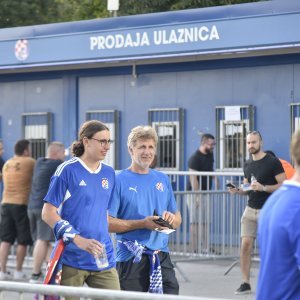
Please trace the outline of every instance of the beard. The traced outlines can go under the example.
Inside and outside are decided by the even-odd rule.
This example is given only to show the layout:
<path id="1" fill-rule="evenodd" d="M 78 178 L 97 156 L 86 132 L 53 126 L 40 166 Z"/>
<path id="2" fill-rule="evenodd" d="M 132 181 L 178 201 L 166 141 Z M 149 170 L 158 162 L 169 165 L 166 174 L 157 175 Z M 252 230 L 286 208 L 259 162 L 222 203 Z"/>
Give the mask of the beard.
<path id="1" fill-rule="evenodd" d="M 254 148 L 250 148 L 249 151 L 250 154 L 254 154 L 254 155 L 260 152 L 261 148 L 260 150 L 260 147 L 256 149 Z"/>
<path id="2" fill-rule="evenodd" d="M 205 150 L 205 154 L 209 154 L 214 152 L 212 151 L 215 150 L 209 147 L 205 147 L 204 152 Z"/>
<path id="3" fill-rule="evenodd" d="M 148 169 L 152 161 L 145 161 L 147 162 L 137 159 L 133 161 L 136 163 L 134 164 L 136 164 L 142 168 L 143 169 Z"/>

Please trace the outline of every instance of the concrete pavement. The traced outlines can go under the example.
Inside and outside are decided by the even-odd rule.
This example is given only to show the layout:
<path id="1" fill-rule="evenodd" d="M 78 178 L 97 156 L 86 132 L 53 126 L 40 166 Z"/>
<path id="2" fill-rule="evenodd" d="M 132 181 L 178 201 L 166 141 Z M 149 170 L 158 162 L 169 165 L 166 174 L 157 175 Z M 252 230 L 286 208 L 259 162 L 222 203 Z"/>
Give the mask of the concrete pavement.
<path id="1" fill-rule="evenodd" d="M 208 260 L 204 261 L 184 262 L 177 263 L 178 267 L 176 271 L 180 286 L 180 294 L 183 295 L 206 297 L 225 299 L 234 299 L 249 300 L 255 299 L 255 294 L 258 271 L 258 263 L 252 263 L 251 276 L 251 281 L 252 293 L 248 295 L 235 295 L 234 291 L 238 288 L 241 283 L 241 274 L 239 264 L 232 268 L 230 272 L 225 276 L 224 274 L 233 262 L 232 260 Z M 187 282 L 185 279 L 186 276 Z"/>
<path id="2" fill-rule="evenodd" d="M 226 276 L 224 274 L 233 262 L 233 260 L 221 260 L 217 259 L 213 260 L 209 260 L 204 260 L 181 262 L 177 262 L 174 260 L 176 268 L 176 272 L 180 287 L 180 295 L 214 298 L 225 299 L 255 300 L 255 293 L 258 270 L 258 263 L 252 263 L 251 279 L 252 294 L 240 296 L 233 293 L 238 288 L 241 283 L 241 275 L 238 263 Z M 5 292 L 4 291 L 2 299 L 13 300 L 20 299 L 18 294 Z M 24 294 L 22 299 L 27 300 L 33 300 L 33 295 Z M 30 275 L 31 271 L 30 269 L 26 269 L 26 274 Z"/>

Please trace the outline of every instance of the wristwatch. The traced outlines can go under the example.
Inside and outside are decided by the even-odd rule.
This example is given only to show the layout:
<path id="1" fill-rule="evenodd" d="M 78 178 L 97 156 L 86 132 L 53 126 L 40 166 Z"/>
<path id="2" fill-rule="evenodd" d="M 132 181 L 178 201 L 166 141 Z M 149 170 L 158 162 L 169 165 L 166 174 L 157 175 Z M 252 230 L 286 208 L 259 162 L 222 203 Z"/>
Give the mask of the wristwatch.
<path id="1" fill-rule="evenodd" d="M 267 190 L 266 185 L 263 185 L 263 192 L 267 192 Z"/>

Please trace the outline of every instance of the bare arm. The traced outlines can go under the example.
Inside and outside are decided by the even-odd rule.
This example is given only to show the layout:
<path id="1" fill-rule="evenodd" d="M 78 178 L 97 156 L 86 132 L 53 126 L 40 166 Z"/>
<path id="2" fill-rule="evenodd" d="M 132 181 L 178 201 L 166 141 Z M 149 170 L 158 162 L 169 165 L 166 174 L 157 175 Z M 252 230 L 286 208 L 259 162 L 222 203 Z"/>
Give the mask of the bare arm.
<path id="1" fill-rule="evenodd" d="M 167 228 L 161 226 L 154 222 L 153 221 L 154 219 L 158 219 L 160 217 L 156 216 L 149 216 L 143 219 L 139 220 L 127 220 L 116 218 L 115 218 L 111 216 L 108 217 L 109 221 L 109 232 L 122 233 L 138 229 L 144 229 L 153 230 L 157 229 L 162 230 Z M 172 214 L 168 212 L 164 212 L 165 216 L 167 216 L 168 219 L 165 219 L 164 214 L 162 217 L 166 220 L 174 227 L 179 223 L 178 226 L 179 226 L 181 222 L 180 212 L 178 217 L 176 212 L 176 214 Z M 169 220 L 173 220 L 174 224 L 170 223 Z"/>
<path id="2" fill-rule="evenodd" d="M 264 191 L 268 193 L 271 193 L 278 189 L 286 178 L 286 176 L 284 172 L 275 176 L 275 178 L 277 182 L 277 184 L 273 185 L 263 185 L 257 181 L 251 184 L 252 189 L 256 191 Z"/>
<path id="3" fill-rule="evenodd" d="M 108 216 L 109 224 L 109 231 L 112 232 L 121 233 L 130 231 L 138 229 L 146 229 L 153 230 L 159 226 L 151 220 L 159 218 L 156 216 L 149 216 L 143 219 L 139 220 L 127 220 L 111 217 L 113 216 Z"/>
<path id="4" fill-rule="evenodd" d="M 199 183 L 196 175 L 191 175 L 189 176 L 191 185 L 193 191 L 195 191 L 199 190 Z M 188 170 L 191 172 L 197 172 L 196 170 L 190 169 Z"/>
<path id="5" fill-rule="evenodd" d="M 42 220 L 46 223 L 52 228 L 53 228 L 56 223 L 60 220 L 61 220 L 61 218 L 57 213 L 57 208 L 54 206 L 48 203 L 45 203 L 43 207 L 42 214 Z"/>

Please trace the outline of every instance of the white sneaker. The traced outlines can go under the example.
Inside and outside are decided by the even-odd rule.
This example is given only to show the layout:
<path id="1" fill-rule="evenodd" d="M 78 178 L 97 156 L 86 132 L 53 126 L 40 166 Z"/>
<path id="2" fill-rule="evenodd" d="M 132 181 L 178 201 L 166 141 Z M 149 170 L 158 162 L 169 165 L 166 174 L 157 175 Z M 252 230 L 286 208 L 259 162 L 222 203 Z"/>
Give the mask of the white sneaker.
<path id="1" fill-rule="evenodd" d="M 10 273 L 8 272 L 2 272 L 1 270 L 0 275 L 0 279 L 1 281 L 6 280 L 12 280 L 12 277 Z"/>
<path id="2" fill-rule="evenodd" d="M 27 278 L 26 274 L 24 273 L 22 272 L 24 271 L 15 271 L 14 274 L 13 279 L 16 280 L 26 280 Z"/>

